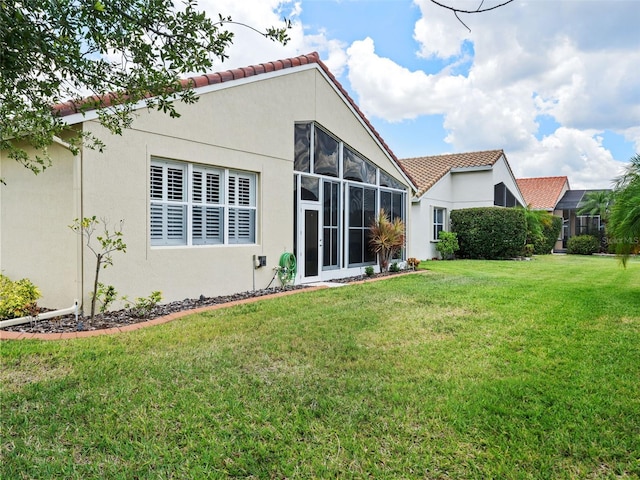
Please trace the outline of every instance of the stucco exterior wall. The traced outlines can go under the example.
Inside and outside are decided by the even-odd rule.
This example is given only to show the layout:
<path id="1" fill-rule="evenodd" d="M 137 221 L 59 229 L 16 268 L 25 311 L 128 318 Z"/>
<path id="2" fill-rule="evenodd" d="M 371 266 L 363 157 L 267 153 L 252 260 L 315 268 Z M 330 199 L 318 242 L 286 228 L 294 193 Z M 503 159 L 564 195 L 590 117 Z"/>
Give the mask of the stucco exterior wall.
<path id="1" fill-rule="evenodd" d="M 56 143 L 49 148 L 54 163 L 38 176 L 0 152 L 0 175 L 7 183 L 0 186 L 0 271 L 13 280 L 28 278 L 40 289 L 43 296 L 39 301 L 40 306 L 70 307 L 79 294 L 80 285 L 78 281 L 79 262 L 78 253 L 79 237 L 68 227 L 79 214 L 77 207 L 78 190 L 77 192 L 78 163 L 70 152 Z"/>
<path id="2" fill-rule="evenodd" d="M 434 208 L 446 208 L 445 230 L 450 231 L 449 216 L 452 210 L 494 206 L 494 186 L 502 181 L 508 187 L 519 202 L 524 205 L 524 201 L 504 157 L 502 157 L 489 169 L 468 169 L 464 171 L 453 171 L 448 173 L 437 182 L 416 202 L 412 202 L 411 238 L 409 255 L 422 259 L 439 258 L 436 248 L 436 241 L 433 234 L 434 216 L 433 212 Z"/>
<path id="3" fill-rule="evenodd" d="M 436 241 L 433 234 L 433 211 L 434 207 L 446 209 L 445 229 L 448 230 L 448 216 L 450 212 L 454 207 L 453 196 L 453 183 L 451 175 L 447 174 L 441 179 L 423 195 L 419 201 L 411 203 L 411 229 L 410 248 L 408 253 L 410 257 L 415 257 L 422 260 L 438 257 L 438 253 L 435 249 Z"/>
<path id="4" fill-rule="evenodd" d="M 84 246 L 82 268 L 78 261 L 78 237 L 67 228 L 74 218 L 95 216 L 107 219 L 110 227 L 122 220 L 126 253 L 113 253 L 113 266 L 100 271 L 100 282 L 113 285 L 119 293 L 132 299 L 148 296 L 152 291 L 161 290 L 164 301 L 219 295 L 264 288 L 270 283 L 281 253 L 293 251 L 293 184 L 294 124 L 298 121 L 316 121 L 405 184 L 402 176 L 351 109 L 345 104 L 318 68 L 300 68 L 277 74 L 217 86 L 204 93 L 195 105 L 177 105 L 182 117 L 174 119 L 155 111 L 139 110 L 133 125 L 120 136 L 111 135 L 95 121 L 84 121 L 83 127 L 107 144 L 103 154 L 85 148 L 76 168 L 69 152 L 57 148 L 51 153 L 59 167 L 49 169 L 35 181 L 31 173 L 16 174 L 2 162 L 3 173 L 10 181 L 15 177 L 18 194 L 2 191 L 1 265 L 5 273 L 31 277 L 46 294 L 41 304 L 51 308 L 66 307 L 81 291 L 87 311 L 96 260 Z M 157 158 L 253 172 L 257 174 L 257 216 L 256 243 L 251 245 L 151 246 L 149 228 L 149 174 L 151 159 Z M 22 242 L 28 243 L 28 249 L 38 261 L 16 256 Z M 253 267 L 253 255 L 267 256 L 267 266 L 259 269 Z M 74 201 L 74 171 L 81 188 Z M 51 251 L 51 242 L 59 245 L 60 253 Z M 22 209 L 19 197 L 29 196 Z"/>
<path id="5" fill-rule="evenodd" d="M 450 175 L 452 179 L 452 200 L 454 203 L 453 209 L 458 209 L 489 206 L 493 206 L 494 202 L 494 175 L 492 170 L 478 170 L 476 171 L 452 172 Z"/>
<path id="6" fill-rule="evenodd" d="M 512 192 L 516 199 L 523 206 L 527 206 L 526 202 L 519 189 L 516 181 L 506 161 L 504 155 L 493 165 L 493 181 L 494 185 L 503 182 L 508 189 Z"/>

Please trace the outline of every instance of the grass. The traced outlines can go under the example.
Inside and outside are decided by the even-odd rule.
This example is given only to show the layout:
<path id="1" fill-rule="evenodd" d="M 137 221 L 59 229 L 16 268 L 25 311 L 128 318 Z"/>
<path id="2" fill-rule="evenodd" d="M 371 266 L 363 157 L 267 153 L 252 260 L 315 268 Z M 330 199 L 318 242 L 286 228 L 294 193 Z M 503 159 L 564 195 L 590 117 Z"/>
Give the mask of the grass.
<path id="1" fill-rule="evenodd" d="M 611 258 L 549 256 L 529 262 L 427 262 L 430 272 L 361 285 L 305 293 L 193 316 L 161 326 L 120 335 L 61 342 L 16 341 L 0 343 L 1 371 L 0 478 L 473 478 L 640 478 L 640 262 L 633 260 L 625 271 Z"/>

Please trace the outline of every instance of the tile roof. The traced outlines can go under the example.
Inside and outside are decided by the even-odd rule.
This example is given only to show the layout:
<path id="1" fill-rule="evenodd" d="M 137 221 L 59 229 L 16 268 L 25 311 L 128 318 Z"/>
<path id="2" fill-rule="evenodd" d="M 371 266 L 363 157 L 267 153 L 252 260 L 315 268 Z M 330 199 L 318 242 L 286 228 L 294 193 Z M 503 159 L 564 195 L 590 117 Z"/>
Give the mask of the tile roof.
<path id="1" fill-rule="evenodd" d="M 533 209 L 550 210 L 554 210 L 564 192 L 564 187 L 569 188 L 568 179 L 566 176 L 554 176 L 552 177 L 521 178 L 516 180 L 522 194 L 527 204 Z"/>
<path id="2" fill-rule="evenodd" d="M 418 188 L 417 197 L 421 196 L 439 180 L 453 169 L 492 166 L 504 155 L 503 150 L 490 150 L 484 151 L 442 155 L 399 159 L 400 164 L 411 179 Z"/>
<path id="3" fill-rule="evenodd" d="M 298 56 L 225 71 L 194 76 L 181 80 L 181 85 L 186 88 L 190 86 L 197 88 L 255 76 L 266 73 L 277 71 L 308 64 L 317 64 L 323 71 L 342 95 L 396 164 L 401 168 L 397 157 L 366 117 L 355 102 L 328 68 L 321 60 L 317 51 L 307 54 Z M 106 95 L 89 97 L 78 102 L 72 100 L 53 106 L 54 115 L 65 116 L 89 111 L 99 106 L 110 106 L 116 99 L 115 94 L 104 94 Z"/>

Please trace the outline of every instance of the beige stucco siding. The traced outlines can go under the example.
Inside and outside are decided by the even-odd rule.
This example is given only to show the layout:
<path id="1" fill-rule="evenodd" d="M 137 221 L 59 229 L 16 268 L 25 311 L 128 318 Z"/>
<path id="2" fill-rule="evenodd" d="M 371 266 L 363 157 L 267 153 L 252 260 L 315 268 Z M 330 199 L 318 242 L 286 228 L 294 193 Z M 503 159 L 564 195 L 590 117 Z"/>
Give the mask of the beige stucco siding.
<path id="1" fill-rule="evenodd" d="M 195 105 L 180 105 L 181 118 L 175 120 L 156 112 L 141 111 L 132 128 L 119 137 L 110 135 L 93 121 L 88 127 L 107 144 L 106 153 L 86 152 L 84 163 L 84 215 L 106 216 L 113 222 L 123 219 L 127 253 L 114 255 L 114 266 L 104 270 L 102 279 L 130 298 L 149 295 L 153 290 L 161 290 L 166 302 L 201 295 L 211 296 L 251 290 L 254 282 L 257 289 L 268 286 L 281 253 L 293 251 L 293 175 L 294 125 L 296 121 L 316 121 L 396 177 L 402 179 L 393 166 L 353 113 L 340 99 L 322 74 L 316 68 L 224 88 L 204 94 Z M 255 172 L 257 176 L 257 236 L 255 245 L 229 245 L 157 247 L 149 245 L 149 165 L 152 157 Z M 253 270 L 253 255 L 267 255 L 267 267 Z M 85 278 L 92 278 L 93 266 L 85 262 Z"/>
<path id="2" fill-rule="evenodd" d="M 123 219 L 127 253 L 116 255 L 114 266 L 104 271 L 104 281 L 131 298 L 148 295 L 155 290 L 161 290 L 165 301 L 196 297 L 201 294 L 215 296 L 253 289 L 254 275 L 256 288 L 266 288 L 281 253 L 292 250 L 293 115 L 297 112 L 280 98 L 280 89 L 288 91 L 298 100 L 295 105 L 311 104 L 313 90 L 300 86 L 301 80 L 284 77 L 206 93 L 195 105 L 179 107 L 182 115 L 179 119 L 172 119 L 157 112 L 141 112 L 132 129 L 125 132 L 122 137 L 111 136 L 94 123 L 89 127 L 103 138 L 109 147 L 104 154 L 88 154 L 85 163 L 85 216 L 100 212 L 114 221 Z M 149 245 L 149 164 L 153 157 L 257 173 L 257 244 L 159 247 Z M 267 268 L 253 269 L 253 255 L 267 255 Z M 91 275 L 92 266 L 85 263 L 85 276 Z"/>
<path id="3" fill-rule="evenodd" d="M 60 308 L 69 306 L 75 297 L 82 296 L 86 312 L 95 270 L 95 258 L 68 227 L 74 218 L 95 216 L 106 220 L 111 229 L 122 220 L 126 253 L 113 253 L 113 266 L 100 271 L 101 282 L 113 285 L 119 293 L 133 299 L 161 290 L 165 302 L 200 296 L 216 296 L 266 287 L 272 278 L 281 253 L 293 251 L 293 186 L 294 122 L 315 121 L 400 181 L 406 181 L 351 107 L 347 105 L 317 66 L 308 66 L 204 88 L 196 105 L 177 105 L 182 117 L 175 119 L 156 111 L 138 110 L 133 125 L 120 136 L 110 134 L 94 120 L 80 119 L 83 129 L 101 139 L 107 145 L 103 153 L 85 148 L 77 159 L 65 148 L 54 145 L 51 150 L 54 165 L 37 177 L 12 161 L 2 158 L 1 173 L 9 185 L 0 187 L 0 268 L 12 278 L 28 277 L 43 290 L 42 306 Z M 152 157 L 256 173 L 257 179 L 257 216 L 256 243 L 251 245 L 151 246 L 149 228 L 149 171 Z M 267 256 L 267 267 L 253 269 L 253 255 Z"/>
<path id="4" fill-rule="evenodd" d="M 75 181 L 79 164 L 68 150 L 54 143 L 49 149 L 54 163 L 38 176 L 8 157 L 0 152 L 0 175 L 7 183 L 0 186 L 0 271 L 13 280 L 28 278 L 40 289 L 43 295 L 38 304 L 47 306 L 66 307 L 71 306 L 78 295 L 78 236 L 68 227 L 78 215 L 77 204 L 77 193 Z"/>

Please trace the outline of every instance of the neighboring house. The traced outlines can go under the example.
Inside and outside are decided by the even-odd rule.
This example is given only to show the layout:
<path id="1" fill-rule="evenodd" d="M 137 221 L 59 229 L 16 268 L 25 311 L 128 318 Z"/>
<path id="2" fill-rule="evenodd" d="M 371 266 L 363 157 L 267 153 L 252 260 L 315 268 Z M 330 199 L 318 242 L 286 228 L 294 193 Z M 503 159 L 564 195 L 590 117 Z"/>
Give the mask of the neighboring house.
<path id="1" fill-rule="evenodd" d="M 546 177 L 524 178 L 517 179 L 517 183 L 524 198 L 527 206 L 534 210 L 544 210 L 552 214 L 555 214 L 557 204 L 563 196 L 570 188 L 567 176 L 554 176 L 552 177 Z"/>
<path id="2" fill-rule="evenodd" d="M 409 199 L 415 187 L 396 162 L 396 157 L 324 64 L 313 54 L 192 78 L 200 101 L 193 105 L 178 104 L 179 120 L 140 105 L 133 125 L 120 136 L 112 135 L 98 123 L 95 110 L 82 115 L 72 102 L 56 108 L 70 126 L 94 135 L 107 145 L 103 154 L 84 147 L 76 157 L 60 141 L 50 147 L 53 165 L 37 176 L 0 152 L 0 175 L 7 183 L 0 187 L 0 271 L 14 279 L 28 277 L 43 291 L 41 305 L 52 308 L 68 307 L 77 298 L 87 300 L 94 276 L 95 258 L 68 225 L 76 218 L 94 216 L 108 219 L 110 226 L 123 219 L 126 253 L 114 253 L 114 265 L 101 272 L 101 281 L 134 299 L 160 289 L 165 301 L 226 294 L 267 287 L 283 252 L 294 252 L 298 260 L 298 284 L 362 273 L 363 266 L 377 264 L 368 247 L 368 228 L 380 207 L 407 222 L 409 218 Z M 254 268 L 257 257 L 267 257 L 264 268 Z"/>
<path id="3" fill-rule="evenodd" d="M 543 210 L 557 216 L 563 217 L 563 211 L 557 208 L 557 204 L 570 189 L 568 178 L 565 176 L 554 176 L 552 177 L 543 177 L 525 178 L 517 179 L 517 183 L 524 198 L 527 206 L 534 210 Z M 554 251 L 562 250 L 563 244 L 564 232 L 554 246 Z"/>
<path id="4" fill-rule="evenodd" d="M 554 208 L 563 219 L 563 227 L 562 231 L 561 244 L 556 250 L 561 251 L 566 250 L 568 241 L 572 236 L 581 235 L 591 235 L 595 236 L 601 240 L 604 232 L 605 225 L 599 215 L 586 215 L 578 213 L 584 205 L 587 195 L 591 192 L 607 191 L 602 189 L 594 190 L 571 190 L 567 191 Z"/>
<path id="5" fill-rule="evenodd" d="M 516 179 L 527 204 L 534 210 L 544 210 L 563 219 L 563 227 L 559 238 L 554 248 L 554 252 L 562 252 L 566 250 L 567 242 L 572 236 L 586 234 L 597 236 L 603 235 L 604 225 L 599 215 L 582 215 L 578 213 L 584 204 L 586 196 L 591 192 L 595 192 L 603 190 L 571 190 L 566 176 L 557 176 L 555 177 L 538 177 Z"/>
<path id="6" fill-rule="evenodd" d="M 439 256 L 435 248 L 440 230 L 449 230 L 449 215 L 452 210 L 475 207 L 496 206 L 511 207 L 525 204 L 503 150 L 486 151 L 401 159 L 400 164 L 412 179 L 418 190 L 412 201 L 409 235 L 409 256 L 425 259 L 429 259 Z"/>

